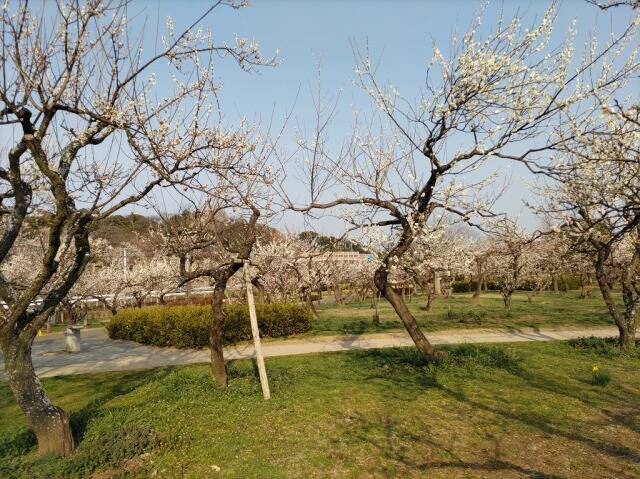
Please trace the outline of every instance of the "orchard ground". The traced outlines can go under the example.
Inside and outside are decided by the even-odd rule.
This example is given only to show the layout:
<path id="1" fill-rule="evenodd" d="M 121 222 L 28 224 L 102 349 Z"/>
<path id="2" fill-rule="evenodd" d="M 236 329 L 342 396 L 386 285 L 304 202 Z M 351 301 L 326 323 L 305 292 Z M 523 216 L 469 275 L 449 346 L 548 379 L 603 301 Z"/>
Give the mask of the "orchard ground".
<path id="1" fill-rule="evenodd" d="M 165 367 L 145 370 L 47 378 L 42 380 L 53 401 L 72 413 L 72 424 L 78 448 L 71 457 L 37 457 L 35 440 L 5 381 L 0 381 L 0 478 L 92 477 L 96 478 L 135 477 L 445 477 L 552 478 L 611 477 L 630 478 L 640 476 L 640 350 L 621 354 L 610 341 L 597 340 L 579 347 L 566 342 L 447 346 L 439 348 L 449 352 L 441 365 L 426 364 L 412 347 L 269 358 L 267 362 L 273 400 L 263 402 L 257 375 L 251 360 L 231 360 L 229 389 L 215 389 L 205 365 Z M 601 298 L 593 291 L 591 298 L 579 299 L 577 291 L 564 294 L 544 293 L 529 303 L 525 294 L 517 293 L 511 313 L 504 310 L 499 294 L 489 293 L 471 303 L 469 294 L 455 294 L 451 299 L 451 316 L 447 299 L 438 297 L 429 313 L 421 310 L 425 298 L 415 296 L 409 304 L 425 331 L 464 328 L 578 327 L 583 329 L 612 325 Z M 400 326 L 388 304 L 380 301 L 380 326 L 373 326 L 370 301 L 343 304 L 322 304 L 310 335 L 351 334 L 398 330 Z M 604 387 L 592 383 L 593 365 L 611 379 Z"/>
<path id="2" fill-rule="evenodd" d="M 192 477 L 442 477 L 631 478 L 640 476 L 640 352 L 622 354 L 601 340 L 585 348 L 563 342 L 525 343 L 496 346 L 467 345 L 452 347 L 441 365 L 426 364 L 412 348 L 359 351 L 269 359 L 268 364 L 273 398 L 263 402 L 255 370 L 250 360 L 231 361 L 229 389 L 215 389 L 204 365 L 45 379 L 44 383 L 54 401 L 70 411 L 78 449 L 70 458 L 35 456 L 35 442 L 5 383 L 0 384 L 0 476 L 11 478 L 81 477 Z M 605 387 L 591 384 L 593 364 L 612 378 Z"/>
<path id="3" fill-rule="evenodd" d="M 430 311 L 422 310 L 426 303 L 423 296 L 407 297 L 407 305 L 424 331 L 436 331 L 460 328 L 535 328 L 539 327 L 550 328 L 571 326 L 584 327 L 613 325 L 612 321 L 599 291 L 594 290 L 588 298 L 580 298 L 579 291 L 569 291 L 565 293 L 547 292 L 537 295 L 530 302 L 525 292 L 514 292 L 511 311 L 505 310 L 500 294 L 496 292 L 483 293 L 477 300 L 471 300 L 471 293 L 454 293 L 449 301 L 446 297 L 438 297 L 434 300 Z M 402 324 L 389 303 L 383 299 L 379 303 L 380 325 L 374 325 L 372 319 L 374 311 L 371 306 L 371 300 L 350 302 L 343 304 L 324 303 L 317 306 L 319 318 L 314 322 L 312 330 L 309 334 L 358 334 L 402 329 Z"/>

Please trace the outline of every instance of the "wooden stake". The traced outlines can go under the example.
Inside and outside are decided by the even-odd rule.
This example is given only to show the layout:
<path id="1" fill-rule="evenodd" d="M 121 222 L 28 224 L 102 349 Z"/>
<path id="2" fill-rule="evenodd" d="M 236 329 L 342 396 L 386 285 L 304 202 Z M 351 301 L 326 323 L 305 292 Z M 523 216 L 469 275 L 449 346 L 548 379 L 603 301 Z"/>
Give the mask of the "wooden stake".
<path id="1" fill-rule="evenodd" d="M 252 286 L 249 272 L 248 263 L 244 261 L 243 270 L 247 293 L 247 298 L 251 327 L 254 343 L 255 355 L 259 373 L 260 381 L 265 401 L 266 400 L 270 399 L 270 393 L 267 374 L 261 347 L 261 343 L 254 301 Z"/>

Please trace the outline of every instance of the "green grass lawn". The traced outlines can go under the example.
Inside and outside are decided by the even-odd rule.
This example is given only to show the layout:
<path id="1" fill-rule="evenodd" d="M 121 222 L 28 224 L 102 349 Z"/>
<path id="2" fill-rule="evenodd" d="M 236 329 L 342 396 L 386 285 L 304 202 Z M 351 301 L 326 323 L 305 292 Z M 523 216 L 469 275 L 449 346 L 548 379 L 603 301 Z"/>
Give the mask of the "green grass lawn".
<path id="1" fill-rule="evenodd" d="M 612 349 L 580 349 L 563 342 L 486 346 L 460 346 L 452 349 L 442 365 L 427 365 L 412 348 L 362 351 L 267 359 L 273 399 L 264 402 L 252 363 L 246 360 L 231 362 L 229 389 L 214 389 L 205 365 L 47 379 L 43 381 L 55 402 L 73 412 L 72 423 L 80 446 L 70 458 L 52 457 L 36 458 L 33 439 L 5 383 L 0 383 L 0 478 L 88 477 L 235 478 L 267 477 L 364 477 L 631 478 L 640 476 L 640 353 L 623 355 Z M 593 364 L 611 376 L 611 382 L 603 387 L 590 384 Z"/>
<path id="2" fill-rule="evenodd" d="M 420 309 L 426 304 L 424 298 L 419 296 L 407 300 L 408 306 L 425 331 L 432 331 L 462 328 L 501 328 L 540 327 L 553 328 L 567 326 L 584 327 L 613 325 L 612 320 L 601 297 L 597 291 L 593 291 L 590 298 L 580 299 L 577 290 L 562 294 L 546 293 L 536 296 L 530 304 L 525 294 L 520 292 L 514 294 L 511 312 L 505 310 L 500 295 L 496 292 L 484 293 L 478 300 L 472 301 L 471 294 L 454 294 L 450 300 L 452 317 L 448 313 L 449 305 L 447 299 L 441 297 L 435 300 L 430 311 Z M 383 299 L 379 302 L 380 326 L 375 326 L 372 322 L 373 311 L 370 300 L 352 302 L 344 304 L 322 304 L 318 306 L 319 318 L 313 322 L 312 335 L 341 334 L 356 334 L 380 332 L 402 328 L 402 324 L 388 302 Z"/>
<path id="3" fill-rule="evenodd" d="M 78 325 L 85 329 L 89 329 L 100 328 L 104 327 L 108 320 L 101 318 L 100 319 L 89 316 L 86 327 L 81 321 Z M 67 324 L 60 323 L 51 325 L 50 332 L 61 332 L 65 330 L 68 326 Z M 43 333 L 46 332 L 46 325 L 42 330 Z"/>

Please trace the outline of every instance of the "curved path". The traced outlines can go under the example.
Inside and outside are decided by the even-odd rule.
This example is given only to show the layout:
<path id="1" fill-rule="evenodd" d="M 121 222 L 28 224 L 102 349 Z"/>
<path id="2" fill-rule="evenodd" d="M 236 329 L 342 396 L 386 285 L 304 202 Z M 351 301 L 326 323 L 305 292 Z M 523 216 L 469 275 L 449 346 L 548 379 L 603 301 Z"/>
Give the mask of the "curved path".
<path id="1" fill-rule="evenodd" d="M 52 333 L 36 339 L 33 349 L 33 361 L 39 377 L 151 368 L 165 366 L 209 362 L 209 350 L 164 348 L 142 345 L 134 342 L 109 339 L 104 329 L 90 329 L 82 332 L 82 353 L 65 353 L 64 348 L 64 338 L 62 333 Z M 351 336 L 319 336 L 296 339 L 263 341 L 263 353 L 267 357 L 361 349 L 412 346 L 412 340 L 403 332 L 386 333 Z M 613 327 L 604 328 L 543 330 L 537 329 L 510 329 L 498 330 L 476 329 L 443 331 L 427 333 L 429 340 L 436 344 L 481 343 L 564 340 L 578 337 L 591 336 L 607 337 L 617 335 L 617 329 Z M 229 359 L 248 358 L 253 357 L 254 352 L 252 343 L 243 343 L 225 348 L 225 357 Z M 0 379 L 6 378 L 0 353 Z"/>

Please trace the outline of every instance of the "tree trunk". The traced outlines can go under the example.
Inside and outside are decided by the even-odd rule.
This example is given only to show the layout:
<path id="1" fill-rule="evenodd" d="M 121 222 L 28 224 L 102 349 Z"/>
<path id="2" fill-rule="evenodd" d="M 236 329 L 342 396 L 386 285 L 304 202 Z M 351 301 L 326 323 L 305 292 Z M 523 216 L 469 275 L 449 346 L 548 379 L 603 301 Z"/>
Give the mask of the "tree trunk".
<path id="1" fill-rule="evenodd" d="M 482 290 L 483 279 L 481 277 L 476 280 L 476 283 L 472 297 L 472 300 L 475 300 L 479 298 L 481 294 Z"/>
<path id="2" fill-rule="evenodd" d="M 584 299 L 590 296 L 590 277 L 587 275 L 581 275 L 579 276 L 580 280 L 580 299 Z"/>
<path id="3" fill-rule="evenodd" d="M 619 341 L 621 349 L 626 350 L 633 350 L 635 347 L 635 340 L 637 324 L 638 311 L 640 307 L 640 299 L 635 284 L 635 276 L 632 272 L 632 284 L 623 279 L 622 283 L 623 301 L 625 305 L 625 310 L 621 323 L 618 327 L 620 335 Z"/>
<path id="4" fill-rule="evenodd" d="M 380 325 L 380 321 L 378 305 L 379 305 L 380 292 L 375 288 L 372 292 L 372 301 L 371 306 L 374 310 L 373 316 L 372 319 L 372 323 L 375 327 Z"/>
<path id="5" fill-rule="evenodd" d="M 625 350 L 630 351 L 634 350 L 636 343 L 635 334 L 636 336 L 636 328 L 634 323 L 628 322 L 625 324 L 617 325 L 619 332 L 619 344 L 621 349 Z"/>
<path id="6" fill-rule="evenodd" d="M 343 300 L 342 293 L 341 285 L 339 283 L 335 283 L 334 286 L 334 295 L 336 304 L 342 304 Z"/>
<path id="7" fill-rule="evenodd" d="M 430 291 L 426 293 L 426 298 L 427 300 L 424 309 L 426 311 L 430 311 L 432 307 L 433 299 L 433 295 L 431 291 Z"/>
<path id="8" fill-rule="evenodd" d="M 479 298 L 482 290 L 482 286 L 484 281 L 484 275 L 483 271 L 482 262 L 476 259 L 476 282 L 474 291 L 472 296 L 472 300 L 475 300 Z"/>
<path id="9" fill-rule="evenodd" d="M 256 303 L 264 303 L 265 301 L 265 289 L 263 285 L 256 279 L 258 278 L 254 278 L 252 281 L 253 286 L 255 287 L 256 293 Z"/>
<path id="10" fill-rule="evenodd" d="M 554 293 L 557 294 L 559 293 L 559 288 L 557 278 L 554 274 L 552 277 L 552 285 Z"/>
<path id="11" fill-rule="evenodd" d="M 419 308 L 424 311 L 429 311 L 431 308 L 433 292 L 433 289 L 431 285 L 428 281 L 418 280 L 418 284 L 421 292 L 425 295 L 426 300 L 426 304 Z"/>
<path id="12" fill-rule="evenodd" d="M 359 290 L 359 298 L 361 302 L 364 302 L 366 299 L 367 293 L 367 289 L 368 288 L 364 287 L 360 289 Z"/>
<path id="13" fill-rule="evenodd" d="M 427 339 L 422 332 L 416 320 L 407 307 L 402 298 L 388 283 L 388 275 L 385 264 L 375 271 L 374 279 L 376 286 L 382 295 L 388 300 L 403 323 L 407 331 L 411 337 L 418 350 L 426 356 L 431 358 L 435 357 L 435 350 L 433 346 Z"/>
<path id="14" fill-rule="evenodd" d="M 306 303 L 312 312 L 315 319 L 318 319 L 318 314 L 313 301 L 312 294 L 313 293 L 308 292 L 304 292 L 304 298 Z"/>
<path id="15" fill-rule="evenodd" d="M 74 443 L 68 416 L 65 411 L 51 403 L 34 370 L 31 355 L 32 338 L 25 340 L 17 338 L 3 338 L 2 345 L 5 367 L 10 387 L 18 404 L 25 414 L 30 427 L 37 437 L 39 455 L 53 453 L 67 455 L 71 453 L 74 447 Z"/>
<path id="16" fill-rule="evenodd" d="M 210 326 L 209 339 L 211 355 L 211 363 L 210 368 L 212 377 L 217 386 L 223 387 L 227 387 L 227 375 L 224 358 L 223 345 L 223 330 L 225 313 L 224 312 L 223 303 L 226 285 L 220 285 L 220 282 L 216 282 L 214 289 L 212 300 L 212 307 L 213 317 Z"/>
<path id="17" fill-rule="evenodd" d="M 162 305 L 166 305 L 166 301 L 165 297 L 167 293 L 162 291 L 158 297 L 158 303 Z"/>
<path id="18" fill-rule="evenodd" d="M 504 304 L 505 308 L 509 311 L 511 310 L 511 306 L 512 298 L 513 291 L 503 291 L 502 294 Z"/>
<path id="19" fill-rule="evenodd" d="M 624 315 L 619 311 L 612 294 L 611 287 L 612 281 L 607 276 L 605 268 L 605 264 L 610 252 L 602 249 L 598 253 L 598 258 L 595 265 L 597 281 L 604 300 L 611 315 L 619 331 L 619 344 L 621 349 L 630 350 L 635 347 L 635 338 L 637 315 L 638 299 L 633 297 L 633 288 L 623 282 L 623 298 L 625 305 L 625 310 Z"/>

